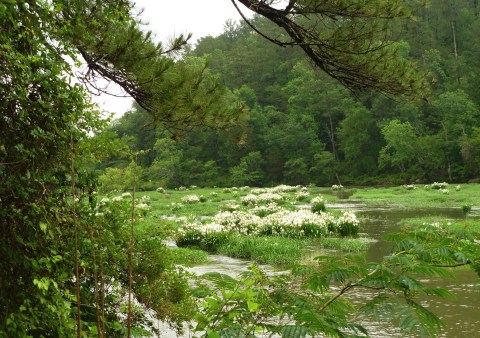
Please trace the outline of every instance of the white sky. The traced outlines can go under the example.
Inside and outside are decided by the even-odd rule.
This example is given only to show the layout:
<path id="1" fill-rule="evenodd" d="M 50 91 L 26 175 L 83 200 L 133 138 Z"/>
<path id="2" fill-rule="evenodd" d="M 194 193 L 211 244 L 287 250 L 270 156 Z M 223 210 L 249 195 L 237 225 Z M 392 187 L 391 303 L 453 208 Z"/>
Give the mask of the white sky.
<path id="1" fill-rule="evenodd" d="M 191 43 L 195 43 L 199 38 L 210 35 L 216 36 L 222 33 L 225 21 L 230 19 L 238 22 L 241 18 L 230 0 L 135 0 L 136 8 L 144 10 L 140 17 L 141 21 L 149 25 L 145 28 L 150 30 L 156 35 L 155 40 L 164 42 L 173 36 L 183 33 L 193 33 Z M 120 98 L 107 95 L 103 95 L 91 98 L 103 110 L 114 113 L 116 117 L 120 116 L 131 107 L 132 102 L 132 98 Z M 240 4 L 239 6 L 249 18 L 253 14 Z M 112 86 L 113 92 L 120 92 Z"/>

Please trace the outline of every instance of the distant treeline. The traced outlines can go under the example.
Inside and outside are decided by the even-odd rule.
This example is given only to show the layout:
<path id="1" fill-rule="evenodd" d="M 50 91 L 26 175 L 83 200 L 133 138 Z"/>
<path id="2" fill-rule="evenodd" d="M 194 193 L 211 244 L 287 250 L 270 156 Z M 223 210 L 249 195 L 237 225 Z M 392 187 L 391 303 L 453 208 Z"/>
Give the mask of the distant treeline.
<path id="1" fill-rule="evenodd" d="M 480 24 L 477 1 L 465 0 L 431 1 L 428 6 L 414 9 L 412 19 L 396 24 L 393 34 L 398 39 L 393 43 L 405 58 L 416 60 L 420 71 L 425 72 L 430 84 L 429 95 L 418 100 L 393 99 L 377 93 L 353 93 L 309 64 L 301 49 L 279 47 L 267 42 L 246 24 L 227 22 L 223 34 L 217 37 L 204 37 L 183 58 L 187 60 L 207 60 L 210 70 L 231 92 L 232 101 L 242 99 L 244 107 L 242 115 L 233 127 L 223 128 L 199 127 L 172 131 L 154 126 L 149 115 L 137 105 L 111 125 L 111 130 L 128 139 L 133 150 L 147 150 L 140 158 L 142 189 L 195 185 L 200 186 L 299 184 L 379 184 L 440 181 L 463 182 L 478 178 L 480 171 L 480 57 Z M 129 170 L 129 162 L 118 158 L 111 158 L 98 169 L 109 169 L 100 176 L 107 189 L 121 189 Z M 254 18 L 255 24 L 272 37 L 282 33 L 261 18 Z"/>

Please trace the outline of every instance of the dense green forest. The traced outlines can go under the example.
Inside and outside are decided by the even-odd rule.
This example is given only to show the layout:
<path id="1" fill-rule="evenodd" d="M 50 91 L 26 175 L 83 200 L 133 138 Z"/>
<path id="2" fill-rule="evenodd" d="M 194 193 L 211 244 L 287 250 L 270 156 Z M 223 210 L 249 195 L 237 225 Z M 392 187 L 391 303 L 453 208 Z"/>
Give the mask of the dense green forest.
<path id="1" fill-rule="evenodd" d="M 201 60 L 208 63 L 210 70 L 245 106 L 242 117 L 233 127 L 216 130 L 206 127 L 169 131 L 150 122 L 149 114 L 136 105 L 121 118 L 113 122 L 111 129 L 121 137 L 128 137 L 132 149 L 149 151 L 141 157 L 143 187 L 147 189 L 156 187 L 245 185 L 260 186 L 280 183 L 329 185 L 334 184 L 389 184 L 439 181 L 464 182 L 477 179 L 480 168 L 479 70 L 478 57 L 480 46 L 476 41 L 480 28 L 477 1 L 431 1 L 425 7 L 414 8 L 411 16 L 393 27 L 398 53 L 415 62 L 426 75 L 430 86 L 429 93 L 418 93 L 417 99 L 393 98 L 377 92 L 359 92 L 350 91 L 320 70 L 314 68 L 302 50 L 268 43 L 245 23 L 227 22 L 223 34 L 216 37 L 204 37 L 184 55 L 184 60 Z M 112 157 L 104 166 L 111 168 L 102 178 L 107 187 L 126 189 L 113 183 L 122 174 L 117 168 L 124 168 L 128 163 Z M 270 36 L 281 36 L 281 32 L 264 18 L 255 17 L 254 24 Z"/>
<path id="2" fill-rule="evenodd" d="M 188 46 L 189 35 L 180 35 L 168 45 L 158 43 L 137 19 L 133 3 L 127 0 L 6 0 L 0 2 L 0 252 L 0 337 L 117 337 L 148 336 L 156 331 L 155 320 L 164 320 L 178 328 L 197 317 L 198 335 L 214 337 L 234 335 L 229 329 L 234 320 L 239 335 L 248 323 L 253 333 L 258 326 L 257 309 L 262 305 L 262 324 L 272 333 L 293 337 L 320 334 L 340 337 L 367 333 L 361 324 L 349 321 L 355 306 L 339 298 L 354 286 L 391 291 L 402 306 L 400 327 L 433 335 L 441 325 L 437 317 L 412 299 L 419 293 L 444 296 L 449 292 L 423 287 L 414 275 L 445 276 L 444 267 L 471 265 L 479 274 L 478 234 L 460 224 L 452 229 L 432 225 L 417 233 L 393 237 L 397 251 L 378 264 L 353 257 L 325 259 L 321 269 L 309 267 L 274 281 L 253 267 L 251 276 L 239 281 L 217 275 L 209 276 L 217 289 L 191 288 L 196 279 L 184 272 L 182 258 L 198 254 L 167 247 L 166 241 L 179 234 L 179 225 L 160 217 L 176 210 L 203 212 L 207 197 L 190 196 L 184 188 L 171 205 L 163 187 L 231 185 L 269 186 L 280 183 L 317 185 L 390 183 L 434 180 L 465 181 L 479 177 L 478 77 L 476 33 L 478 29 L 477 1 L 439 2 L 417 7 L 416 1 L 400 2 L 393 0 L 289 1 L 284 9 L 270 7 L 277 1 L 237 0 L 260 15 L 248 23 L 228 23 L 222 36 L 202 38 L 195 47 Z M 242 188 L 243 215 L 248 218 L 253 210 L 262 214 L 306 215 L 323 223 L 308 223 L 308 233 L 317 239 L 331 234 L 341 236 L 356 235 L 358 222 L 351 214 L 328 213 L 322 196 L 309 196 L 320 193 L 320 187 L 281 186 L 273 190 Z M 86 84 L 98 91 L 106 91 L 99 79 L 117 84 L 136 101 L 131 111 L 116 121 L 106 121 L 90 99 Z M 388 297 L 375 298 L 366 310 L 378 314 L 394 308 Z M 237 313 L 218 297 L 244 290 L 236 300 L 244 309 Z M 218 191 L 204 189 L 211 195 L 210 214 L 214 215 L 225 201 Z M 296 202 L 306 198 L 317 202 L 316 211 L 296 211 Z M 471 209 L 470 186 L 456 201 Z M 219 232 L 204 237 L 218 244 L 232 235 Z M 260 235 L 281 234 L 281 228 L 271 223 Z M 289 324 L 270 325 L 271 316 L 289 317 Z M 256 206 L 273 198 L 286 206 Z M 329 293 L 333 283 L 345 283 L 339 294 Z M 436 201 L 438 184 L 424 194 Z M 158 207 L 149 217 L 150 195 Z M 228 189 L 222 193 L 238 198 L 238 190 Z M 139 197 L 138 189 L 153 190 Z"/>

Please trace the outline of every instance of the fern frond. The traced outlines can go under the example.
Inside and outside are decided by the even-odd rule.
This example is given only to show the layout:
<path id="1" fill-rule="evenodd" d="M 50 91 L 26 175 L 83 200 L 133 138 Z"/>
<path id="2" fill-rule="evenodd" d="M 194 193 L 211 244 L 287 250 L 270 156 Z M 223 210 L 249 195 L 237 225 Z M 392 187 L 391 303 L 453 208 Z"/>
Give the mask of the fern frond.
<path id="1" fill-rule="evenodd" d="M 308 332 L 306 328 L 302 326 L 292 325 L 286 325 L 282 327 L 281 327 L 278 333 L 280 333 L 282 337 L 287 338 L 301 338 L 306 337 L 306 336 Z"/>
<path id="2" fill-rule="evenodd" d="M 238 283 L 235 279 L 227 275 L 216 272 L 210 272 L 203 275 L 201 276 L 205 279 L 210 281 L 214 283 L 214 285 L 218 288 L 229 290 L 234 290 L 236 287 Z"/>

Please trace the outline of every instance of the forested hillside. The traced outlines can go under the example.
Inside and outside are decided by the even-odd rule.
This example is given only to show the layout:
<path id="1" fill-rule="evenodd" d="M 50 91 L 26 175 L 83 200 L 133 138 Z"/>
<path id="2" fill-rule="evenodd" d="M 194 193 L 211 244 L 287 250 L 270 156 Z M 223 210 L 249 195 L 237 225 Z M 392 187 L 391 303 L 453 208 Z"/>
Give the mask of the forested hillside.
<path id="1" fill-rule="evenodd" d="M 132 148 L 149 151 L 141 156 L 143 188 L 188 186 L 243 185 L 261 186 L 281 183 L 329 185 L 334 184 L 378 184 L 440 181 L 463 182 L 477 178 L 480 172 L 479 63 L 480 44 L 477 37 L 480 32 L 477 1 L 430 1 L 426 6 L 411 8 L 413 14 L 409 20 L 395 23 L 392 43 L 406 59 L 414 60 L 427 75 L 430 90 L 413 98 L 392 97 L 376 92 L 352 92 L 312 65 L 301 49 L 270 44 L 245 23 L 227 22 L 223 34 L 217 37 L 204 37 L 182 58 L 197 62 L 208 62 L 210 76 L 217 78 L 229 88 L 232 106 L 239 97 L 243 102 L 242 115 L 233 124 L 219 129 L 201 126 L 169 130 L 150 121 L 151 117 L 138 105 L 110 126 L 120 137 L 128 137 Z M 109 168 L 101 180 L 107 189 L 123 188 L 121 183 L 128 161 L 112 158 L 103 165 Z M 255 17 L 255 26 L 270 36 L 282 36 L 282 32 L 264 18 Z"/>

